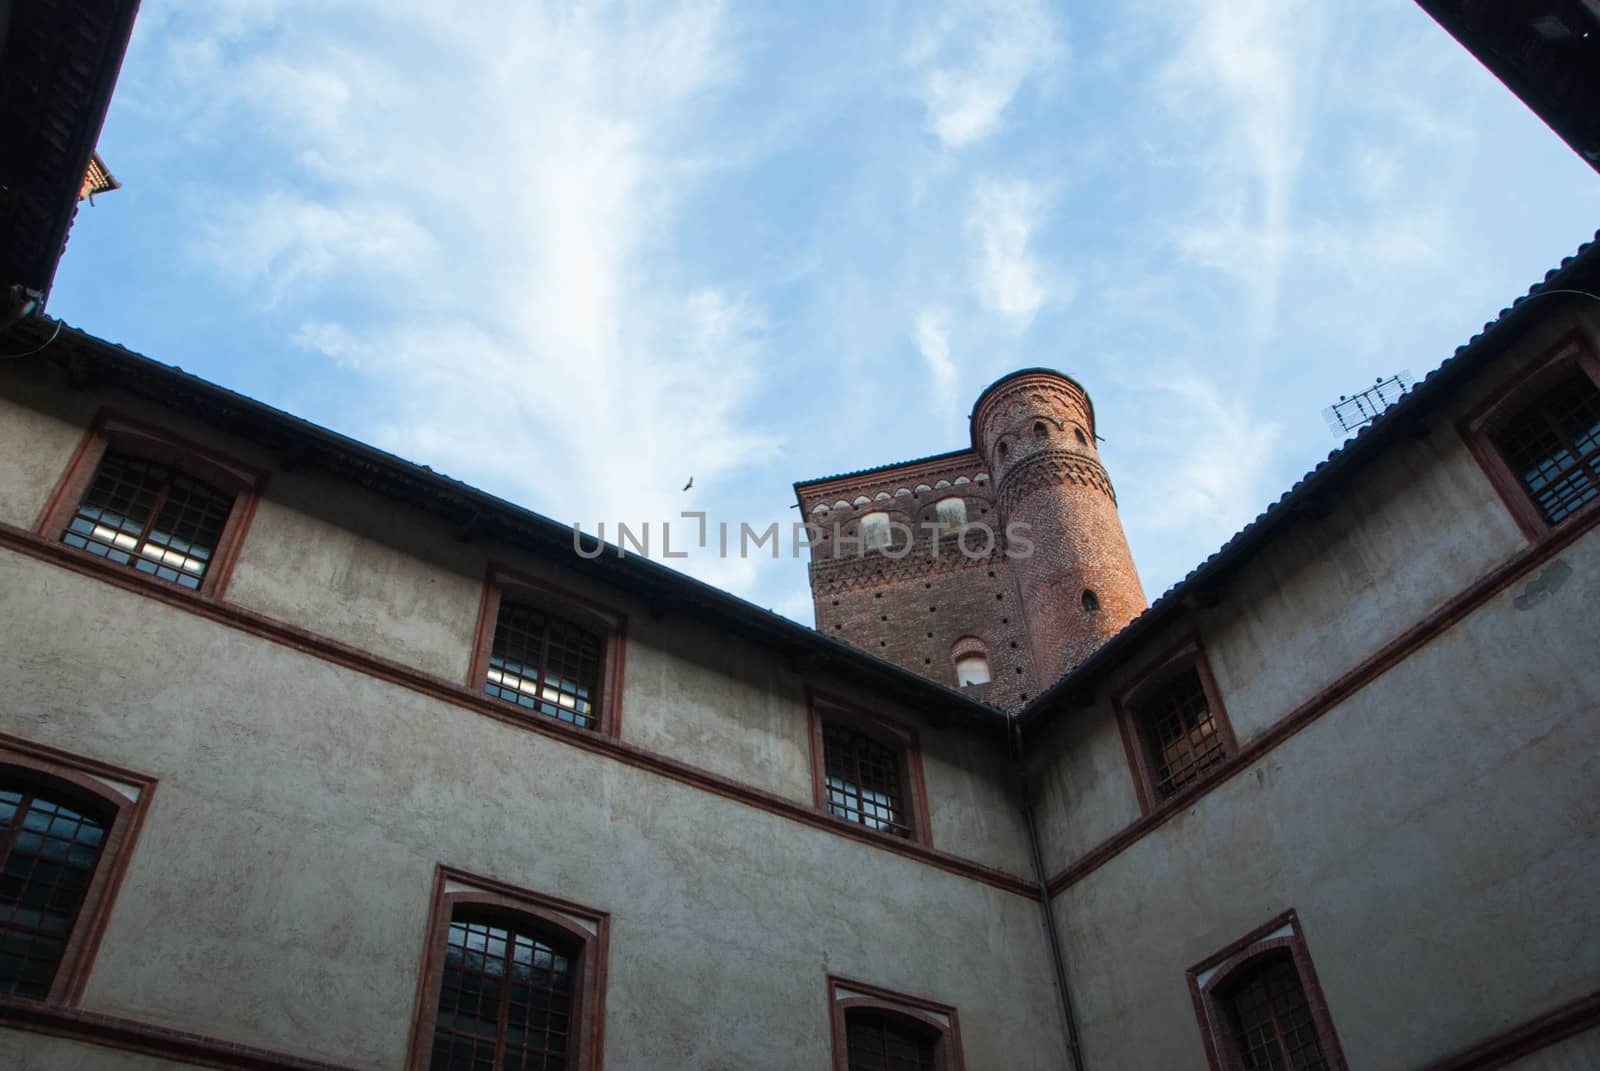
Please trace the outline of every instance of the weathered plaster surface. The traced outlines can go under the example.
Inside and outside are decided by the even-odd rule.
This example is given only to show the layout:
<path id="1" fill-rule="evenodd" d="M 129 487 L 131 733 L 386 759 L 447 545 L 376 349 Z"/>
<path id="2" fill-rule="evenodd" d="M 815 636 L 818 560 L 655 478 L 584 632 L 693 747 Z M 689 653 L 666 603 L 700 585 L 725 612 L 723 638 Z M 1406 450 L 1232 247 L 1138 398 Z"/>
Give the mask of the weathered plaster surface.
<path id="1" fill-rule="evenodd" d="M 0 728 L 136 767 L 162 779 L 83 1000 L 85 1007 L 374 1069 L 398 1067 L 405 1050 L 434 863 L 446 862 L 613 912 L 607 1044 L 608 1067 L 818 1067 L 827 1061 L 824 974 L 843 973 L 959 1006 L 969 1066 L 1059 1067 L 1063 1057 L 1036 905 L 1026 900 L 382 683 L 37 561 L 0 551 L 0 585 L 31 613 L 0 615 L 0 672 L 10 684 L 0 704 Z"/>
<path id="2" fill-rule="evenodd" d="M 1183 971 L 1287 907 L 1297 909 L 1351 1067 L 1396 1069 L 1426 1065 L 1506 1026 L 1526 1021 L 1600 987 L 1600 941 L 1593 924 L 1591 888 L 1600 867 L 1600 821 L 1592 802 L 1600 761 L 1595 751 L 1593 713 L 1600 708 L 1600 670 L 1573 636 L 1593 636 L 1593 604 L 1600 595 L 1600 533 L 1591 533 L 1557 559 L 1573 569 L 1568 583 L 1519 610 L 1526 583 L 1515 586 L 1057 898 L 1055 908 L 1069 947 L 1086 1041 L 1109 1066 L 1204 1067 Z M 1139 1029 L 1151 1020 L 1172 1024 L 1163 1032 Z"/>

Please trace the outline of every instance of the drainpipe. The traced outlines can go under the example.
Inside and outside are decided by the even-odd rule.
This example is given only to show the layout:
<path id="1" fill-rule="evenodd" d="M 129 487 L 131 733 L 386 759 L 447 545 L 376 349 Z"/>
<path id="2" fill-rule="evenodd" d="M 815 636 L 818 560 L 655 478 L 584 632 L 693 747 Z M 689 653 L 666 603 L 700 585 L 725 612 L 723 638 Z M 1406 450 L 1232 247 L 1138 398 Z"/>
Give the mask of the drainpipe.
<path id="1" fill-rule="evenodd" d="M 1025 823 L 1038 888 L 1046 935 L 1055 974 L 1061 1009 L 1066 1029 L 1066 1041 L 1073 1071 L 1085 1071 L 1086 1066 L 1080 1046 L 1059 934 L 1055 923 L 1031 801 L 1029 797 L 1027 777 L 1021 753 L 1021 728 L 1012 720 L 1007 729 L 1008 747 L 1016 775 L 1021 807 Z"/>

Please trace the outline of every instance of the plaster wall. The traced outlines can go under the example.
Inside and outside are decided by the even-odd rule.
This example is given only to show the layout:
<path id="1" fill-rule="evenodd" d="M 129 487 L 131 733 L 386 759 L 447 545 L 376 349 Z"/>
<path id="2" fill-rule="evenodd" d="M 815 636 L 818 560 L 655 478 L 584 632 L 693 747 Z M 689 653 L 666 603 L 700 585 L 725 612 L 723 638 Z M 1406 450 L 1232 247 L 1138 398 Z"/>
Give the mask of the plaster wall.
<path id="1" fill-rule="evenodd" d="M 1059 1067 L 1065 1056 L 1034 902 L 415 693 L 22 555 L 0 550 L 0 589 L 20 612 L 0 613 L 0 729 L 135 767 L 161 779 L 83 998 L 86 1008 L 361 1067 L 392 1069 L 404 1060 L 434 866 L 441 861 L 613 912 L 606 1042 L 608 1067 L 819 1067 L 829 1059 L 824 974 L 839 973 L 958 1006 L 969 1067 Z"/>
<path id="2" fill-rule="evenodd" d="M 1600 1066 L 1600 1028 L 1595 1028 L 1563 1040 L 1540 1051 L 1505 1065 L 1506 1071 L 1589 1071 Z"/>
<path id="3" fill-rule="evenodd" d="M 1243 746 L 1528 544 L 1456 429 L 1457 421 L 1575 329 L 1600 350 L 1600 320 L 1582 308 L 1556 309 L 1552 312 L 1410 439 L 1402 440 L 1356 476 L 1325 517 L 1302 519 L 1235 575 L 1212 609 L 1193 610 L 1110 678 L 1089 710 L 1057 712 L 1057 724 L 1041 737 L 1031 765 L 1037 786 L 1041 843 L 1047 873 L 1056 873 L 1139 817 L 1136 789 L 1110 698 L 1148 664 L 1188 637 L 1200 638 L 1238 742 Z"/>
<path id="4" fill-rule="evenodd" d="M 628 617 L 621 727 L 623 740 L 710 772 L 808 805 L 813 797 L 806 681 L 773 652 L 653 607 L 586 576 L 582 558 L 563 568 L 500 544 L 463 542 L 444 523 L 313 470 L 284 471 L 273 455 L 197 423 L 176 418 L 161 408 L 116 392 L 67 391 L 64 373 L 55 368 L 0 368 L 0 435 L 37 434 L 40 442 L 18 438 L 15 464 L 0 471 L 0 509 L 10 500 L 20 527 L 31 527 L 96 412 L 106 406 L 264 470 L 266 481 L 225 595 L 227 601 L 306 631 L 466 687 L 474 635 L 490 559 L 623 612 Z M 916 727 L 922 739 L 934 845 L 940 849 L 1021 875 L 1030 869 L 1024 826 L 1005 783 L 993 784 L 994 760 L 961 729 L 935 729 L 916 711 L 867 693 L 850 692 L 846 699 Z M 992 811 L 974 816 L 948 801 L 984 802 Z M 839 692 L 828 680 L 812 680 L 813 686 Z"/>
<path id="5" fill-rule="evenodd" d="M 106 1047 L 83 1041 L 54 1037 L 18 1030 L 0 1028 L 0 1065 L 14 1071 L 184 1071 L 199 1066 Z"/>
<path id="6" fill-rule="evenodd" d="M 1290 906 L 1298 912 L 1331 1014 L 1351 1067 L 1378 1069 L 1424 1067 L 1513 1024 L 1528 1021 L 1600 987 L 1600 936 L 1596 936 L 1591 890 L 1600 866 L 1600 824 L 1592 800 L 1600 763 L 1593 746 L 1595 712 L 1600 709 L 1600 672 L 1591 656 L 1595 601 L 1600 598 L 1600 532 L 1591 531 L 1534 574 L 1511 586 L 1397 666 L 1067 889 L 1053 902 L 1072 968 L 1086 1051 L 1098 1066 L 1200 1068 L 1206 1066 L 1184 971 Z"/>

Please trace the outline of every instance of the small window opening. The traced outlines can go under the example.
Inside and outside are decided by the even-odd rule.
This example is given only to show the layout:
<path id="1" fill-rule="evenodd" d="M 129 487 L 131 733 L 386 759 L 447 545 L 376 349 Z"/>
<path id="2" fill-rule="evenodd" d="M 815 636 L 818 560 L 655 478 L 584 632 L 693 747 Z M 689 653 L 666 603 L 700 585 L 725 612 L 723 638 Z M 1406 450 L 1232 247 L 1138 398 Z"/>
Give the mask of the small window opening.
<path id="1" fill-rule="evenodd" d="M 872 512 L 864 515 L 860 522 L 860 533 L 866 549 L 881 549 L 889 545 L 891 534 L 888 514 L 883 512 Z"/>
<path id="2" fill-rule="evenodd" d="M 1048 429 L 1044 422 L 1040 421 L 1035 423 L 1033 427 L 1033 433 L 1036 440 L 1045 440 L 1048 436 Z"/>
<path id="3" fill-rule="evenodd" d="M 1100 610 L 1100 603 L 1096 594 L 1092 589 L 1085 589 L 1082 595 L 1082 607 L 1087 612 L 1096 612 Z"/>
<path id="4" fill-rule="evenodd" d="M 936 514 L 941 534 L 959 532 L 966 522 L 966 508 L 964 499 L 952 497 L 939 501 L 936 505 Z"/>
<path id="5" fill-rule="evenodd" d="M 992 680 L 987 658 L 980 654 L 966 655 L 956 662 L 957 680 L 962 687 L 988 683 Z"/>
<path id="6" fill-rule="evenodd" d="M 1084 433 L 1081 429 L 1075 428 L 1074 431 L 1075 438 L 1080 445 L 1088 445 L 1087 439 Z"/>

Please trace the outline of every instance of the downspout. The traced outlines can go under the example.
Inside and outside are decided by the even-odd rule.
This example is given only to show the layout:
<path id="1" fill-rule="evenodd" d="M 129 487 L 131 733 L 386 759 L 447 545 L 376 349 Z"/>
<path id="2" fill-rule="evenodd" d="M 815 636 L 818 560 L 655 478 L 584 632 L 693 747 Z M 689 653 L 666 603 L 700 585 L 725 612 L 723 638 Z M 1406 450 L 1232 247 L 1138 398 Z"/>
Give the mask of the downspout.
<path id="1" fill-rule="evenodd" d="M 1059 934 L 1055 922 L 1031 800 L 1029 796 L 1027 776 L 1022 758 L 1020 726 L 1012 718 L 1007 728 L 1008 747 L 1015 771 L 1021 807 L 1025 823 L 1038 890 L 1046 935 L 1055 975 L 1061 1009 L 1066 1029 L 1066 1041 L 1073 1071 L 1084 1071 L 1086 1067 L 1080 1045 Z"/>

